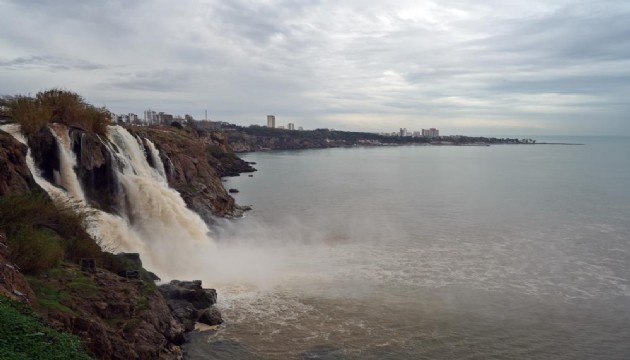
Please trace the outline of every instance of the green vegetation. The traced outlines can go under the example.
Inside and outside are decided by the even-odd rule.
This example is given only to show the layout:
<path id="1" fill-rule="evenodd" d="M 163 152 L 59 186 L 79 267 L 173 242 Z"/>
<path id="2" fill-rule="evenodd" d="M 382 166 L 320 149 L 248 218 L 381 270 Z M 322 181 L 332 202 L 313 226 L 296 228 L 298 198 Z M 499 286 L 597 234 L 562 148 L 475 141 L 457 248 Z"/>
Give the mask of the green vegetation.
<path id="1" fill-rule="evenodd" d="M 73 303 L 78 297 L 83 300 L 88 300 L 97 297 L 99 290 L 93 278 L 79 270 L 78 267 L 71 267 L 66 265 L 62 265 L 37 275 L 33 275 L 27 276 L 28 283 L 36 294 L 39 304 L 42 309 L 58 311 L 76 315 L 73 309 Z"/>
<path id="2" fill-rule="evenodd" d="M 33 276 L 28 276 L 27 279 L 31 287 L 36 294 L 40 307 L 49 310 L 64 312 L 70 314 L 74 314 L 74 311 L 64 304 L 64 302 L 71 298 L 68 293 L 57 288 L 51 283 L 44 279 Z"/>
<path id="3" fill-rule="evenodd" d="M 14 302 L 0 295 L 0 359 L 15 360 L 64 359 L 91 359 L 83 350 L 79 337 L 59 332 L 50 328 L 39 321 L 30 308 L 22 304 Z"/>
<path id="4" fill-rule="evenodd" d="M 63 260 L 77 262 L 82 258 L 103 258 L 103 253 L 98 245 L 85 230 L 88 214 L 84 213 L 73 204 L 65 204 L 57 207 L 45 194 L 39 193 L 6 196 L 0 198 L 0 230 L 6 233 L 11 251 L 11 261 L 17 264 L 26 273 L 39 273 L 55 267 Z"/>
<path id="5" fill-rule="evenodd" d="M 11 96 L 5 96 L 0 99 L 0 106 L 7 108 L 6 115 L 21 126 L 23 131 L 28 135 L 38 131 L 47 124 L 53 122 L 61 123 L 105 136 L 110 119 L 109 112 L 106 108 L 98 108 L 89 104 L 79 95 L 69 91 L 58 89 L 52 89 L 38 93 L 35 97 L 21 95 Z"/>

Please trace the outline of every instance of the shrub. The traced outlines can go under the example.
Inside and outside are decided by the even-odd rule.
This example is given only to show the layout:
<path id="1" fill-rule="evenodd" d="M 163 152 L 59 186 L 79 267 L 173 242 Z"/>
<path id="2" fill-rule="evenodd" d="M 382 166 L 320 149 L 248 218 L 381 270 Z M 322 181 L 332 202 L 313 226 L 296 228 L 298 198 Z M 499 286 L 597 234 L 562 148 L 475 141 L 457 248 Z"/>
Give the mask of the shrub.
<path id="1" fill-rule="evenodd" d="M 49 269 L 59 265 L 64 255 L 64 251 L 61 244 L 62 240 L 56 233 L 49 229 L 45 228 L 34 228 L 33 226 L 25 225 L 8 238 L 11 251 L 11 260 L 18 265 L 22 271 L 29 273 L 38 273 Z"/>
<path id="2" fill-rule="evenodd" d="M 24 96 L 17 96 L 7 100 L 8 111 L 13 120 L 21 125 L 23 131 L 27 134 L 31 134 L 37 132 L 49 122 L 52 116 L 52 113 L 49 108 L 41 106 L 36 99 Z"/>
<path id="3" fill-rule="evenodd" d="M 46 195 L 39 193 L 15 195 L 0 198 L 0 229 L 6 233 L 11 249 L 11 259 L 25 271 L 31 273 L 39 273 L 57 265 L 63 259 L 76 262 L 81 258 L 93 258 L 100 259 L 103 255 L 102 250 L 84 229 L 90 215 L 72 203 L 62 204 L 56 206 Z"/>
<path id="4" fill-rule="evenodd" d="M 109 112 L 104 108 L 98 108 L 89 104 L 78 94 L 63 89 L 51 89 L 46 91 L 39 92 L 34 98 L 26 96 L 3 97 L 1 102 L 9 109 L 9 114 L 15 122 L 19 123 L 26 135 L 39 131 L 45 125 L 52 122 L 57 122 L 80 128 L 88 132 L 93 132 L 106 137 L 107 127 L 110 121 Z"/>

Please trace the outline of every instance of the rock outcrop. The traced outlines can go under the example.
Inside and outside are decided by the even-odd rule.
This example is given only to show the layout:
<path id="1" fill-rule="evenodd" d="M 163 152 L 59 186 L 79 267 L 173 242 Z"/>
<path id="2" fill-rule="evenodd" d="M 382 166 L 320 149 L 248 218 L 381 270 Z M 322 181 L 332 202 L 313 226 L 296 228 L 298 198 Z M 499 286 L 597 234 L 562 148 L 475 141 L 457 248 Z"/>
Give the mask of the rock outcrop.
<path id="1" fill-rule="evenodd" d="M 116 164 L 111 154 L 97 135 L 89 133 L 77 128 L 69 128 L 69 135 L 72 142 L 72 147 L 77 159 L 77 175 L 81 182 L 83 191 L 90 202 L 107 211 L 114 209 L 119 205 L 116 201 L 118 195 L 119 189 L 118 181 L 116 179 L 114 168 Z"/>
<path id="2" fill-rule="evenodd" d="M 40 302 L 44 303 L 40 310 L 51 325 L 80 336 L 83 340 L 88 351 L 98 359 L 180 359 L 182 355 L 179 347 L 184 341 L 184 326 L 174 318 L 165 300 L 154 285 L 138 279 L 123 278 L 111 272 L 99 269 L 94 272 L 85 272 L 75 265 L 65 263 L 56 271 L 46 276 L 32 279 L 36 292 L 41 293 Z"/>
<path id="3" fill-rule="evenodd" d="M 201 280 L 189 281 L 181 281 L 175 280 L 167 284 L 159 286 L 159 290 L 165 298 L 175 317 L 184 324 L 186 331 L 193 330 L 196 322 L 201 322 L 210 325 L 218 325 L 223 323 L 221 314 L 215 306 L 217 299 L 217 294 L 215 289 L 203 289 Z"/>
<path id="4" fill-rule="evenodd" d="M 29 192 L 34 189 L 38 188 L 34 181 L 26 164 L 27 147 L 16 140 L 9 134 L 0 130 L 0 196 Z"/>

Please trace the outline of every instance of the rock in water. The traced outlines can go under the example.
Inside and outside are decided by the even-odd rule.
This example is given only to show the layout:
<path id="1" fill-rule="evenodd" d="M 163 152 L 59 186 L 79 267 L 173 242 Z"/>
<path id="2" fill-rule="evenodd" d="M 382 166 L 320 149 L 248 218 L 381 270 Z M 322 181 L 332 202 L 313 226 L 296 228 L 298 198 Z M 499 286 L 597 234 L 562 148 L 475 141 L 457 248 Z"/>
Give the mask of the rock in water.
<path id="1" fill-rule="evenodd" d="M 223 323 L 222 315 L 219 311 L 215 306 L 211 306 L 209 309 L 203 310 L 199 316 L 198 322 L 200 322 L 212 326 L 219 325 Z"/>
<path id="2" fill-rule="evenodd" d="M 204 323 L 211 325 L 217 325 L 223 322 L 219 310 L 213 306 L 217 300 L 217 294 L 215 289 L 203 289 L 201 280 L 189 281 L 182 281 L 174 280 L 167 284 L 162 285 L 158 288 L 166 300 L 173 314 L 178 320 L 184 324 L 186 331 L 192 331 L 197 321 L 201 321 L 200 318 L 204 314 Z M 213 321 L 213 324 L 208 323 Z"/>

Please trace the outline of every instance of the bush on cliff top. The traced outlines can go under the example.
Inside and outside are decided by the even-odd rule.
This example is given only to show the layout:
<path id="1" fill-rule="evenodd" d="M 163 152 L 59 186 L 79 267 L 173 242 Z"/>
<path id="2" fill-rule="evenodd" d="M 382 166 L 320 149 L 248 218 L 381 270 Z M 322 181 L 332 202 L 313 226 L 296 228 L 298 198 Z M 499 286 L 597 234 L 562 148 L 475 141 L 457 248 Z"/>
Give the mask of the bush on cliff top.
<path id="1" fill-rule="evenodd" d="M 0 230 L 6 233 L 11 251 L 11 261 L 17 264 L 26 273 L 37 273 L 45 271 L 56 266 L 63 260 L 77 262 L 82 258 L 102 258 L 103 254 L 99 246 L 84 229 L 87 215 L 73 208 L 72 204 L 57 206 L 45 195 L 40 193 L 25 194 L 0 197 Z"/>
<path id="2" fill-rule="evenodd" d="M 110 122 L 109 112 L 104 108 L 98 108 L 88 104 L 79 94 L 57 88 L 37 93 L 35 97 L 21 95 L 13 96 L 5 96 L 0 100 L 0 104 L 8 109 L 8 114 L 15 122 L 20 124 L 25 134 L 29 135 L 38 131 L 48 123 L 57 122 L 80 128 L 106 137 L 107 126 Z"/>

